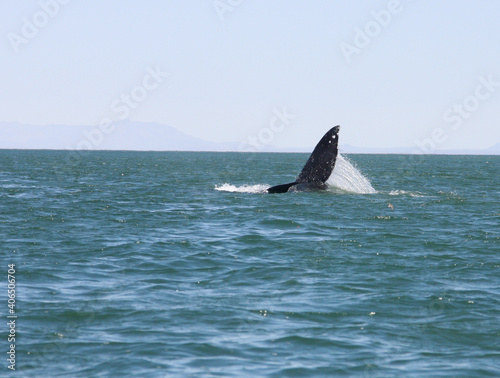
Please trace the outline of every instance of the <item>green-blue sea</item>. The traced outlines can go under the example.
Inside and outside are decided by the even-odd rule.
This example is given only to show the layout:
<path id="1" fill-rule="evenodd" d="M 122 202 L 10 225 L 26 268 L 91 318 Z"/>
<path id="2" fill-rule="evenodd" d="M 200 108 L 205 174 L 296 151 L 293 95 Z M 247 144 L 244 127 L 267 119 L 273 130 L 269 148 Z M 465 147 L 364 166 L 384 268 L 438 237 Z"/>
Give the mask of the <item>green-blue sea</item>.
<path id="1" fill-rule="evenodd" d="M 500 377 L 500 156 L 340 155 L 326 191 L 267 194 L 265 188 L 295 180 L 309 154 L 270 153 L 31 151 L 4 150 L 0 152 L 0 201 L 1 321 L 2 376 L 10 375 L 9 346 L 15 343 L 15 375 L 26 377 L 397 377 Z M 8 264 L 15 265 L 15 307 L 8 307 Z M 8 342 L 10 316 L 15 316 L 15 342 Z"/>

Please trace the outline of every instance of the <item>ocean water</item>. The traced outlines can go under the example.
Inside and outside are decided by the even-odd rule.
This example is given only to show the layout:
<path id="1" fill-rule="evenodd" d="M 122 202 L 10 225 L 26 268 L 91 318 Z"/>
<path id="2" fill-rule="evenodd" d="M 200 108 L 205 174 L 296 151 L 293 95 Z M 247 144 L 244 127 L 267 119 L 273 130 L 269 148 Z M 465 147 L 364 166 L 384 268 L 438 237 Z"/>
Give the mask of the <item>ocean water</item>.
<path id="1" fill-rule="evenodd" d="M 460 377 L 500 376 L 500 156 L 444 156 L 352 155 L 339 157 L 328 191 L 278 194 L 264 194 L 266 187 L 293 180 L 307 159 L 308 154 L 266 154 L 172 152 L 118 152 L 0 151 L 0 212 L 2 288 L 2 376 L 9 375 L 7 264 L 15 264 L 16 375 L 27 377 L 106 377 L 110 376 L 173 377 L 420 377 L 425 376 Z"/>

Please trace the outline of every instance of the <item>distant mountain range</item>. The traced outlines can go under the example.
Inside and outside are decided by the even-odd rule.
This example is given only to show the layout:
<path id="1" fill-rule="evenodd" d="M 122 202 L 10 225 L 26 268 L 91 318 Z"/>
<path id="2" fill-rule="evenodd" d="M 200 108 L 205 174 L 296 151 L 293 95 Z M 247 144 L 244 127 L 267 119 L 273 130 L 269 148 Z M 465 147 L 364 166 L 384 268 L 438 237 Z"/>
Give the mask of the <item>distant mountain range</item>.
<path id="1" fill-rule="evenodd" d="M 147 123 L 127 121 L 119 121 L 112 124 L 108 130 L 106 127 L 90 126 L 46 125 L 42 126 L 18 124 L 14 123 L 0 123 L 0 149 L 54 149 L 58 150 L 73 149 L 115 150 L 192 151 L 237 151 L 239 143 L 216 143 L 190 136 L 172 127 L 155 123 Z"/>
<path id="2" fill-rule="evenodd" d="M 389 148 L 365 148 L 352 146 L 348 145 L 344 145 L 341 151 L 347 153 L 355 153 L 390 154 L 423 154 L 416 146 L 411 147 Z M 451 149 L 449 150 L 437 149 L 432 152 L 432 154 L 441 154 L 460 155 L 464 154 L 473 155 L 500 155 L 500 143 L 486 149 L 479 150 L 467 149 Z"/>
<path id="3" fill-rule="evenodd" d="M 109 129 L 90 126 L 44 125 L 45 126 L 27 125 L 16 123 L 0 123 L 0 149 L 46 149 L 63 150 L 84 149 L 107 150 L 184 151 L 241 151 L 241 143 L 218 143 L 206 141 L 202 139 L 188 135 L 170 126 L 154 123 L 147 123 L 127 121 L 121 121 L 111 124 Z M 341 153 L 352 153 L 407 154 L 418 153 L 417 147 L 387 148 L 364 148 L 347 145 L 341 145 Z M 496 155 L 500 154 L 500 143 L 484 150 L 435 150 L 434 154 L 489 154 Z M 280 148 L 270 145 L 258 152 L 310 152 L 312 148 Z"/>

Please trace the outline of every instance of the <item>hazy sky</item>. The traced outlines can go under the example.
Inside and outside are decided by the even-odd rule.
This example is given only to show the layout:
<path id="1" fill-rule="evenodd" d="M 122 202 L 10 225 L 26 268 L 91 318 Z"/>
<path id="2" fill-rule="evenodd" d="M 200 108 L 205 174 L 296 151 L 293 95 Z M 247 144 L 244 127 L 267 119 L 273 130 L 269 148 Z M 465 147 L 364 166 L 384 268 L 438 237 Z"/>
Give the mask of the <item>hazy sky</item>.
<path id="1" fill-rule="evenodd" d="M 485 148 L 500 142 L 500 1 L 496 0 L 371 0 L 147 0 L 143 1 L 67 0 L 16 1 L 0 0 L 0 121 L 40 125 L 52 124 L 104 126 L 122 119 L 162 123 L 210 141 L 240 142 L 252 139 L 282 147 L 311 147 L 331 125 L 341 124 L 341 143 L 364 147 L 385 148 L 422 145 L 422 149 Z"/>

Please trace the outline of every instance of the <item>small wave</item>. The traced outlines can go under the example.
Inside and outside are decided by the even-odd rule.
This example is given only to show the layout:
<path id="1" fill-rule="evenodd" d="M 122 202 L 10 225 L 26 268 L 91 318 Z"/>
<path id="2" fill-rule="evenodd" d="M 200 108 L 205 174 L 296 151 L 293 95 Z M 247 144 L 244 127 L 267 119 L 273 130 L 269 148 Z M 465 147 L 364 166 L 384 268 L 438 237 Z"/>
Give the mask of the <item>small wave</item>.
<path id="1" fill-rule="evenodd" d="M 222 191 L 230 192 L 247 193 L 266 193 L 268 188 L 269 188 L 269 185 L 260 184 L 252 185 L 247 185 L 237 186 L 226 183 L 223 183 L 225 184 L 215 186 L 215 190 Z"/>
<path id="2" fill-rule="evenodd" d="M 422 193 L 418 192 L 411 192 L 403 190 L 391 190 L 393 191 L 389 192 L 389 195 L 407 195 L 413 197 L 425 197 Z"/>

